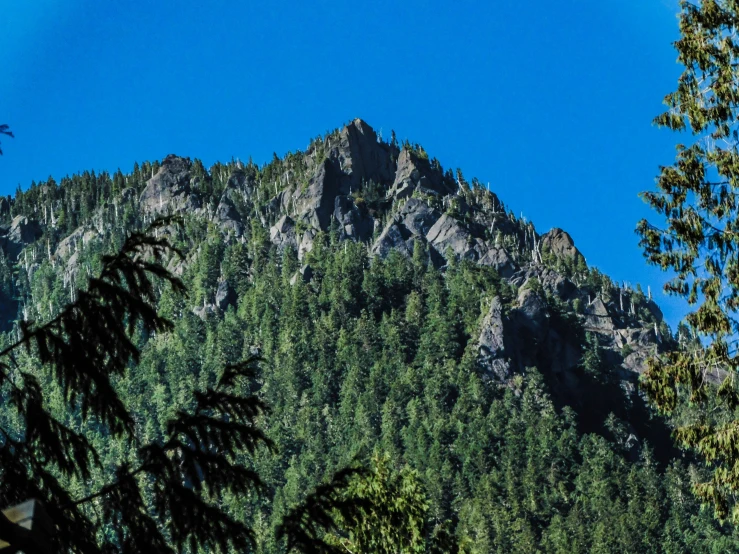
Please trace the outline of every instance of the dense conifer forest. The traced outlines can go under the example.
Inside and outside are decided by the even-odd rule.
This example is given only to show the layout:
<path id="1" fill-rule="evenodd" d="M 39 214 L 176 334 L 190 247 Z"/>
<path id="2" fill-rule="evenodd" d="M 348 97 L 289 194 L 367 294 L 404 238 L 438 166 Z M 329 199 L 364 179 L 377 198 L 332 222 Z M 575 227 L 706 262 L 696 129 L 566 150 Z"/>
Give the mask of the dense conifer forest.
<path id="1" fill-rule="evenodd" d="M 588 264 L 565 230 L 538 232 L 533 223 L 512 213 L 495 193 L 459 170 L 446 169 L 419 145 L 381 139 L 364 121 L 356 120 L 262 166 L 236 160 L 206 168 L 200 161 L 175 156 L 135 165 L 131 171 L 51 177 L 0 201 L 0 302 L 4 345 L 16 341 L 21 323 L 52 320 L 101 269 L 102 256 L 119 251 L 127 236 L 163 214 L 178 220 L 159 230 L 184 254 L 166 261 L 188 288 L 185 297 L 162 285 L 156 294 L 159 312 L 175 323 L 170 333 L 136 331 L 134 339 L 143 356 L 114 385 L 135 416 L 135 434 L 142 443 L 167 436 L 166 421 L 194 404 L 193 391 L 212 387 L 224 365 L 257 355 L 264 360 L 250 388 L 270 409 L 258 422 L 275 449 L 259 449 L 240 460 L 266 483 L 262 493 L 228 494 L 217 500 L 232 517 L 253 527 L 259 552 L 285 552 L 286 545 L 277 530 L 285 515 L 341 469 L 355 465 L 369 468 L 369 477 L 355 485 L 402 505 L 402 530 L 392 537 L 383 522 L 367 522 L 366 529 L 335 528 L 336 541 L 353 552 L 596 553 L 739 552 L 739 534 L 699 507 L 691 486 L 706 473 L 701 464 L 672 445 L 670 428 L 688 414 L 678 412 L 669 420 L 659 417 L 645 401 L 637 383 L 646 359 L 655 353 L 692 348 L 696 341 L 685 328 L 669 330 L 649 290 L 612 280 Z M 69 426 L 84 431 L 102 457 L 102 468 L 88 480 L 60 477 L 74 498 L 83 498 L 110 482 L 113 469 L 131 457 L 131 445 L 65 410 L 64 391 L 48 377 L 41 384 L 53 400 L 47 408 Z M 37 356 L 32 350 L 17 359 L 18 367 L 33 371 Z M 1 411 L 2 427 L 13 428 L 12 411 Z M 96 501 L 83 508 L 94 514 Z"/>

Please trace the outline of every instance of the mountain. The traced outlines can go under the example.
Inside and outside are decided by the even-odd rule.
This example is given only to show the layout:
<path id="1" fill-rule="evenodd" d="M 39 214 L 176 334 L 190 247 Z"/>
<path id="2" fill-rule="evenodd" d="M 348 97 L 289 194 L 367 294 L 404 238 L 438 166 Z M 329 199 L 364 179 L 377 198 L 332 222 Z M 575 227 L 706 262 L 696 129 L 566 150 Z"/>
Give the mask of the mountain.
<path id="1" fill-rule="evenodd" d="M 429 534 L 445 528 L 472 552 L 705 552 L 738 550 L 738 536 L 698 509 L 689 485 L 703 469 L 671 446 L 670 423 L 649 410 L 638 390 L 638 379 L 650 355 L 689 344 L 689 337 L 671 334 L 649 292 L 616 283 L 590 266 L 565 229 L 538 232 L 533 223 L 516 217 L 497 195 L 460 171 L 446 170 L 418 144 L 384 142 L 366 122 L 358 119 L 310 142 L 305 151 L 292 152 L 261 167 L 235 160 L 206 169 L 200 161 L 170 154 L 160 162 L 137 164 L 129 175 L 86 173 L 36 184 L 0 201 L 0 324 L 10 338 L 16 321 L 51 319 L 99 267 L 101 255 L 119 247 L 128 231 L 144 227 L 160 215 L 177 215 L 183 220 L 162 230 L 184 254 L 167 262 L 191 290 L 185 301 L 162 288 L 159 309 L 177 323 L 171 335 L 136 337 L 143 350 L 142 360 L 119 385 L 126 400 L 137 409 L 140 436 L 157 437 L 169 415 L 189 402 L 188 390 L 211 383 L 218 366 L 257 352 L 269 362 L 256 387 L 273 410 L 263 425 L 278 447 L 277 455 L 258 453 L 251 462 L 270 487 L 265 497 L 223 499 L 235 516 L 249 520 L 264 539 L 265 551 L 279 551 L 269 534 L 283 512 L 336 470 L 356 459 L 366 462 L 375 453 L 388 456 L 393 468 L 412 467 L 422 481 L 429 508 Z M 101 430 L 95 440 L 111 467 L 126 451 Z"/>

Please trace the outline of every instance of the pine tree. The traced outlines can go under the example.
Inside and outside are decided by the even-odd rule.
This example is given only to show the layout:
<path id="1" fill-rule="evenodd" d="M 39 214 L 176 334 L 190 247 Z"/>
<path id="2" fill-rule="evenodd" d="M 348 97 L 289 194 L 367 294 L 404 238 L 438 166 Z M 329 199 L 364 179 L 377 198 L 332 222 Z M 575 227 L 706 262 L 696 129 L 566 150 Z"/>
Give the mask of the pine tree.
<path id="1" fill-rule="evenodd" d="M 678 144 L 676 161 L 673 165 L 661 168 L 656 191 L 643 193 L 644 200 L 666 221 L 662 228 L 641 220 L 637 229 L 648 261 L 676 274 L 664 287 L 667 292 L 685 298 L 694 309 L 686 318 L 688 326 L 704 341 L 689 348 L 652 358 L 643 386 L 651 398 L 664 412 L 672 412 L 687 395 L 691 403 L 706 406 L 713 395 L 731 412 L 739 403 L 733 379 L 739 365 L 736 336 L 739 329 L 736 314 L 739 303 L 739 210 L 737 204 L 739 185 L 739 135 L 737 126 L 739 115 L 739 43 L 736 33 L 739 22 L 739 3 L 735 0 L 704 0 L 695 3 L 681 1 L 680 39 L 675 42 L 679 62 L 685 66 L 676 90 L 665 97 L 667 111 L 655 119 L 656 124 L 684 133 L 682 138 L 688 141 L 687 130 L 692 133 L 692 144 Z M 739 506 L 734 499 L 739 487 L 739 451 L 735 446 L 739 438 L 739 420 L 731 417 L 722 422 L 702 416 L 680 427 L 676 433 L 677 441 L 695 450 L 712 466 L 711 479 L 697 486 L 695 491 L 704 502 L 714 504 L 716 516 L 739 522 Z M 715 394 L 708 373 L 726 377 Z"/>

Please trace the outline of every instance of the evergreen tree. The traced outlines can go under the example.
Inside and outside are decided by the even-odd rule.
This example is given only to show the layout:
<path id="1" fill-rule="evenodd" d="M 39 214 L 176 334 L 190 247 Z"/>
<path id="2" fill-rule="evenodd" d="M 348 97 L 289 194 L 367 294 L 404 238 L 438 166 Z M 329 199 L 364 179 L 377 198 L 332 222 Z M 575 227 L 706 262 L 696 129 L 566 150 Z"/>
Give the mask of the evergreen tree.
<path id="1" fill-rule="evenodd" d="M 694 309 L 685 319 L 695 335 L 703 338 L 702 343 L 652 359 L 644 384 L 646 391 L 662 410 L 672 413 L 683 398 L 706 407 L 710 396 L 717 394 L 728 415 L 739 405 L 739 396 L 733 382 L 739 363 L 736 338 L 739 326 L 735 315 L 739 306 L 739 213 L 736 199 L 739 188 L 739 139 L 737 124 L 739 113 L 739 43 L 735 35 L 739 20 L 739 4 L 733 0 L 704 0 L 695 3 L 681 1 L 680 38 L 675 44 L 680 62 L 684 67 L 676 91 L 665 96 L 667 111 L 655 119 L 656 124 L 681 132 L 691 131 L 693 139 L 691 144 L 679 144 L 675 164 L 661 168 L 656 191 L 643 193 L 644 198 L 666 222 L 662 228 L 641 220 L 638 229 L 645 255 L 650 262 L 676 274 L 665 286 L 666 292 L 684 297 Z M 739 487 L 739 451 L 735 448 L 738 438 L 739 422 L 735 417 L 714 418 L 704 412 L 697 418 L 683 423 L 676 433 L 678 442 L 697 451 L 712 467 L 711 478 L 696 487 L 696 492 L 703 501 L 714 505 L 717 517 L 739 521 L 739 506 L 734 499 Z M 715 393 L 709 374 L 717 376 L 724 382 Z"/>

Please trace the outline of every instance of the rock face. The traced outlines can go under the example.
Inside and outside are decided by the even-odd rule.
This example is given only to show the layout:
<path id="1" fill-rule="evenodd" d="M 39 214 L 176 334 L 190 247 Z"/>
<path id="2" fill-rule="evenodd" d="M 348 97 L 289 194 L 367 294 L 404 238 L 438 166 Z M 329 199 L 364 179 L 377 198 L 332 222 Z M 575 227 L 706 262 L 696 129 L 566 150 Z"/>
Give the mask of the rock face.
<path id="1" fill-rule="evenodd" d="M 299 207 L 298 212 L 305 223 L 317 229 L 327 229 L 334 209 L 335 199 L 340 191 L 342 175 L 330 160 L 326 159 L 319 167 L 316 173 L 311 179 L 307 188 L 297 196 L 296 203 Z"/>
<path id="2" fill-rule="evenodd" d="M 339 148 L 331 154 L 338 162 L 341 170 L 344 175 L 342 186 L 342 193 L 346 194 L 347 188 L 351 188 L 356 191 L 363 182 L 373 181 L 379 183 L 389 182 L 394 178 L 395 170 L 388 147 L 383 143 L 379 143 L 375 131 L 365 122 L 360 119 L 355 119 L 341 130 Z"/>
<path id="3" fill-rule="evenodd" d="M 226 311 L 227 308 L 236 304 L 237 296 L 235 291 L 227 281 L 219 282 L 215 298 L 215 304 L 221 312 Z"/>
<path id="4" fill-rule="evenodd" d="M 227 233 L 231 233 L 238 238 L 242 236 L 244 231 L 244 224 L 241 216 L 236 208 L 234 198 L 239 190 L 243 190 L 245 178 L 243 172 L 238 171 L 230 177 L 227 185 L 221 196 L 215 215 L 215 219 L 218 223 Z"/>
<path id="5" fill-rule="evenodd" d="M 296 247 L 297 243 L 295 229 L 295 223 L 291 218 L 285 215 L 278 220 L 275 225 L 270 228 L 270 241 L 277 246 L 279 250 L 284 250 L 285 247 L 290 246 Z"/>
<path id="6" fill-rule="evenodd" d="M 510 376 L 510 362 L 505 359 L 505 346 L 504 329 L 503 310 L 500 298 L 496 296 L 493 300 L 482 324 L 482 329 L 478 340 L 479 348 L 479 361 L 488 376 L 499 380 L 504 381 Z"/>
<path id="7" fill-rule="evenodd" d="M 428 158 L 422 158 L 408 148 L 403 148 L 398 158 L 397 170 L 394 181 L 389 194 L 397 198 L 409 197 L 415 190 L 423 194 L 440 195 L 453 194 L 454 188 L 445 182 L 443 173 L 438 168 L 432 168 Z"/>
<path id="8" fill-rule="evenodd" d="M 429 230 L 426 235 L 428 242 L 433 245 L 438 252 L 444 256 L 449 248 L 458 257 L 464 259 L 469 259 L 475 261 L 480 258 L 480 251 L 487 250 L 479 239 L 475 239 L 468 230 L 454 218 L 448 214 L 443 214 Z"/>
<path id="9" fill-rule="evenodd" d="M 227 174 L 222 165 L 208 178 L 201 166 L 194 167 L 189 158 L 168 155 L 138 195 L 139 183 L 123 189 L 114 203 L 116 219 L 120 208 L 141 210 L 145 222 L 160 214 L 185 214 L 219 226 L 228 245 L 236 238 L 246 242 L 252 224 L 268 227 L 269 240 L 278 253 L 294 247 L 302 267 L 291 276 L 291 284 L 316 283 L 309 255 L 320 233 L 332 230 L 340 239 L 366 243 L 372 256 L 386 257 L 394 251 L 411 258 L 417 243 L 422 245 L 434 266 L 443 272 L 447 254 L 466 262 L 494 268 L 503 282 L 482 319 L 477 340 L 479 369 L 488 381 L 510 386 L 514 376 L 535 366 L 565 391 L 584 394 L 581 347 L 583 332 L 594 334 L 624 384 L 643 371 L 646 359 L 662 346 L 658 326 L 663 316 L 656 304 L 641 297 L 635 314 L 625 289 L 614 299 L 611 292 L 584 283 L 582 257 L 569 234 L 558 227 L 540 236 L 532 224 L 515 217 L 492 192 L 474 181 L 471 187 L 459 184 L 420 148 L 399 147 L 379 140 L 373 128 L 358 118 L 339 130 L 313 142 L 306 153 L 296 153 L 262 169 L 235 162 L 219 197 L 207 192 L 223 185 Z M 102 206 L 90 219 L 55 246 L 52 263 L 62 262 L 67 280 L 84 258 L 81 245 L 102 235 L 110 220 Z M 25 247 L 43 235 L 39 222 L 19 216 L 0 228 L 0 248 L 14 261 Z M 219 316 L 238 301 L 231 282 L 220 281 L 214 302 L 193 309 L 201 317 Z M 170 259 L 168 268 L 181 276 L 199 257 L 195 247 L 184 260 Z M 13 200 L 0 196 L 0 215 L 7 223 Z M 31 275 L 38 260 L 29 260 L 24 269 Z M 490 272 L 478 270 L 479 274 L 489 278 Z M 547 256 L 536 257 L 537 247 Z"/>
<path id="10" fill-rule="evenodd" d="M 202 203 L 199 197 L 191 191 L 190 174 L 191 162 L 189 158 L 184 158 L 169 154 L 163 161 L 159 170 L 147 183 L 139 199 L 141 210 L 146 213 L 152 215 L 172 214 L 186 212 L 192 212 L 201 208 Z"/>
<path id="11" fill-rule="evenodd" d="M 388 256 L 392 250 L 396 250 L 407 256 L 411 256 L 414 248 L 412 234 L 402 223 L 397 223 L 391 222 L 382 232 L 372 247 L 372 254 L 384 258 Z"/>
<path id="12" fill-rule="evenodd" d="M 335 204 L 333 216 L 338 224 L 341 238 L 361 241 L 366 242 L 371 238 L 374 227 L 374 221 L 367 211 L 365 207 L 358 207 L 353 201 L 351 197 L 340 195 L 335 198 Z"/>
<path id="13" fill-rule="evenodd" d="M 547 249 L 559 258 L 563 259 L 572 258 L 578 258 L 583 256 L 575 246 L 574 242 L 569 234 L 561 229 L 557 228 L 553 229 L 541 236 L 541 248 Z"/>
<path id="14" fill-rule="evenodd" d="M 479 264 L 493 267 L 502 277 L 507 279 L 513 276 L 517 270 L 519 268 L 504 248 L 498 248 L 492 247 L 482 256 L 478 262 Z"/>
<path id="15" fill-rule="evenodd" d="M 15 217 L 7 227 L 0 227 L 0 245 L 6 257 L 12 260 L 16 260 L 23 248 L 39 239 L 43 233 L 41 226 L 38 222 L 19 215 Z"/>
<path id="16" fill-rule="evenodd" d="M 369 182 L 389 184 L 395 176 L 395 169 L 391 155 L 391 149 L 387 144 L 378 142 L 376 133 L 370 126 L 359 118 L 340 130 L 337 144 L 331 145 L 328 156 L 317 167 L 307 186 L 293 194 L 296 218 L 317 229 L 327 229 L 335 212 L 337 197 L 350 195 Z M 371 222 L 368 233 L 357 228 L 357 222 L 353 221 L 347 224 L 354 226 L 354 231 L 366 237 L 371 236 Z M 286 196 L 283 208 L 288 205 Z M 348 237 L 357 238 L 353 234 Z"/>
<path id="17" fill-rule="evenodd" d="M 299 279 L 306 283 L 309 283 L 313 277 L 313 268 L 309 265 L 305 265 L 291 277 L 290 282 L 291 285 L 295 285 Z"/>
<path id="18" fill-rule="evenodd" d="M 416 198 L 409 198 L 400 211 L 400 217 L 402 222 L 411 233 L 420 236 L 426 236 L 431 228 L 441 217 L 441 213 L 426 204 L 428 203 Z"/>

